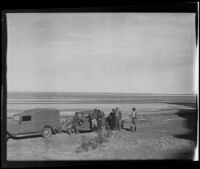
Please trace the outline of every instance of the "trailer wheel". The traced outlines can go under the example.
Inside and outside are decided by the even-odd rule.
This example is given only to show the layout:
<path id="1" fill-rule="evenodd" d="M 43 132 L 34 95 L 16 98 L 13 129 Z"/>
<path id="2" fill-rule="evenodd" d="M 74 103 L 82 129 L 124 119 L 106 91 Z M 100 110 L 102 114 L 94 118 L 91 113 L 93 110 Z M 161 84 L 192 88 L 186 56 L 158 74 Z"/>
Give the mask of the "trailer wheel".
<path id="1" fill-rule="evenodd" d="M 52 136 L 52 129 L 49 127 L 45 127 L 42 131 L 42 135 L 44 138 L 48 138 Z"/>

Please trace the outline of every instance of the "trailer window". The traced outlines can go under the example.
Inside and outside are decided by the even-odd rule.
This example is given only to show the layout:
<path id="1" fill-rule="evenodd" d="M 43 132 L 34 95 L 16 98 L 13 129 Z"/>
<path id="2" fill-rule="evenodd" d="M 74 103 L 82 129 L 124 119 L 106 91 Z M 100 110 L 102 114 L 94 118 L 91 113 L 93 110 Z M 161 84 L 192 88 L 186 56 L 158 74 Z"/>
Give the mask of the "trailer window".
<path id="1" fill-rule="evenodd" d="M 13 118 L 13 120 L 15 120 L 19 121 L 20 120 L 20 116 L 16 115 L 14 115 Z"/>
<path id="2" fill-rule="evenodd" d="M 23 116 L 22 119 L 22 121 L 31 121 L 31 116 Z"/>

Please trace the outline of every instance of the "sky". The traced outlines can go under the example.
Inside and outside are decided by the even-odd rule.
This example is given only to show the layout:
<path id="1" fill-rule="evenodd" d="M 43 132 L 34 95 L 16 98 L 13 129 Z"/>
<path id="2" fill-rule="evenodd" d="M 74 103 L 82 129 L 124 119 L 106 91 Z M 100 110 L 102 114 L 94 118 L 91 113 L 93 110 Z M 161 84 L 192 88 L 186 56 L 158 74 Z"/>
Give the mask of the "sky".
<path id="1" fill-rule="evenodd" d="M 195 93 L 195 61 L 197 56 L 195 54 L 195 14 L 189 13 L 7 13 L 8 42 L 7 51 L 7 91 L 59 92 L 109 92 L 132 93 L 153 93 L 157 94 L 161 93 L 172 94 L 191 94 Z"/>

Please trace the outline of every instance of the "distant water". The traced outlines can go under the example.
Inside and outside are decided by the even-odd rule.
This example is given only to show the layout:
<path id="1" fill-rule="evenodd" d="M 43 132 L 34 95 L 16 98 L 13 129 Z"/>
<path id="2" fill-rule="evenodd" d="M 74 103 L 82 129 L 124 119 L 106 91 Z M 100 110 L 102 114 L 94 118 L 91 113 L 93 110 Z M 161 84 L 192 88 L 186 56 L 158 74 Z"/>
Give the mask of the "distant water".
<path id="1" fill-rule="evenodd" d="M 21 104 L 25 103 L 40 104 L 50 103 L 57 104 L 55 103 L 62 104 L 74 104 L 79 103 L 83 104 L 94 103 L 103 103 L 107 104 L 116 103 L 121 102 L 119 103 L 139 102 L 155 102 L 153 103 L 160 102 L 196 102 L 196 95 L 190 94 L 192 95 L 163 94 L 140 94 L 118 93 L 83 93 L 63 92 L 8 92 L 7 95 L 7 103 L 10 104 Z"/>
<path id="2" fill-rule="evenodd" d="M 196 104 L 196 95 L 180 95 L 142 94 L 113 93 L 71 93 L 41 92 L 8 92 L 7 99 L 7 115 L 11 116 L 15 113 L 19 113 L 23 111 L 28 109 L 41 108 L 49 108 L 60 109 L 60 116 L 69 115 L 73 115 L 77 111 L 87 110 L 97 108 L 102 110 L 107 114 L 113 109 L 111 108 L 119 107 L 122 112 L 126 113 L 130 111 L 131 107 L 135 106 L 140 114 L 146 114 L 160 112 L 162 113 L 171 112 L 181 108 L 191 108 L 191 104 L 194 108 Z"/>

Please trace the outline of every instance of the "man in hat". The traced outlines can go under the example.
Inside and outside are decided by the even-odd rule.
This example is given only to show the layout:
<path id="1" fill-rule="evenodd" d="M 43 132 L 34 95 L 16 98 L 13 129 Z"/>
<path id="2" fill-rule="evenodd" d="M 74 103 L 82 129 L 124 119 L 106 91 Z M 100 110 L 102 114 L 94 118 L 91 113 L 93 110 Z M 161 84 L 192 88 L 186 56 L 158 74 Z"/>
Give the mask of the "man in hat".
<path id="1" fill-rule="evenodd" d="M 133 132 L 133 127 L 135 132 L 136 130 L 137 115 L 136 108 L 132 108 L 131 117 L 132 119 L 131 128 Z"/>
<path id="2" fill-rule="evenodd" d="M 115 111 L 115 122 L 116 122 L 115 126 L 117 130 L 121 130 L 121 120 L 122 116 L 121 112 L 118 107 L 117 107 Z"/>

